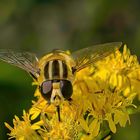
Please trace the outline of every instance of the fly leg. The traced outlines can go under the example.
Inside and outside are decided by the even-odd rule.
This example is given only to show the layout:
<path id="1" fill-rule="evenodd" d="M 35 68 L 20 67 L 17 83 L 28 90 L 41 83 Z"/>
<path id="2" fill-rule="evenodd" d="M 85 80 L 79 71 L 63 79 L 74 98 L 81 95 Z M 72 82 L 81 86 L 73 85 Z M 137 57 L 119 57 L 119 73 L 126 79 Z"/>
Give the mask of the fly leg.
<path id="1" fill-rule="evenodd" d="M 44 125 L 46 128 L 48 132 L 50 129 L 50 127 L 48 123 L 47 122 L 46 117 L 47 119 L 46 114 L 46 110 L 49 106 L 48 102 L 45 107 L 41 110 L 41 117 L 44 123 Z"/>
<path id="2" fill-rule="evenodd" d="M 47 124 L 47 120 L 45 119 L 47 119 L 46 115 L 46 111 L 50 104 L 49 101 L 43 108 L 42 110 L 41 107 L 37 107 L 43 102 L 44 102 L 44 99 L 42 99 L 44 98 L 40 99 L 35 103 L 34 103 L 32 107 L 40 110 L 41 112 L 41 118 L 43 122 L 45 127 L 47 130 L 48 132 L 50 130 L 50 126 Z"/>
<path id="3" fill-rule="evenodd" d="M 35 103 L 33 103 L 32 107 L 38 108 L 39 104 L 40 104 L 45 101 L 44 100 L 42 97 L 41 99 L 40 99 Z"/>

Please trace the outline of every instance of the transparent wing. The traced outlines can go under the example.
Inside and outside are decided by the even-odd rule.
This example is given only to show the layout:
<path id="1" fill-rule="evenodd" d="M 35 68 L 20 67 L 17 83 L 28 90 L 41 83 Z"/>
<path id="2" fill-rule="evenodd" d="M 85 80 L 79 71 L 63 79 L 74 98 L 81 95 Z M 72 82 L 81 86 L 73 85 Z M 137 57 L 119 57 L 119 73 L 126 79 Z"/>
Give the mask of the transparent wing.
<path id="1" fill-rule="evenodd" d="M 21 52 L 16 52 L 9 50 L 1 50 L 0 48 L 0 59 L 6 62 L 14 65 L 18 67 L 23 69 L 32 75 L 32 76 L 37 77 L 39 74 L 39 69 L 37 67 L 38 60 L 36 56 L 33 54 L 28 52 L 24 52 L 20 53 Z"/>
<path id="2" fill-rule="evenodd" d="M 102 59 L 110 54 L 118 48 L 120 48 L 122 46 L 122 42 L 113 42 L 111 43 L 107 43 L 93 46 L 79 50 L 73 53 L 72 54 L 73 57 L 76 63 L 76 66 L 74 68 L 75 71 L 78 71 L 93 63 L 97 62 L 97 61 Z"/>

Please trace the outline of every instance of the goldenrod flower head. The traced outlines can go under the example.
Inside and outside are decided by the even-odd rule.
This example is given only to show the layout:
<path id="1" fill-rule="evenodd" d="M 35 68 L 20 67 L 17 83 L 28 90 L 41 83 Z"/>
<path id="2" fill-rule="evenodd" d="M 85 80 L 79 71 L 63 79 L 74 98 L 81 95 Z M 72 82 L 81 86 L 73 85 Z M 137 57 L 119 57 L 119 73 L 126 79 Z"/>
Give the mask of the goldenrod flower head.
<path id="1" fill-rule="evenodd" d="M 23 110 L 23 115 L 22 119 L 24 120 L 20 120 L 16 115 L 15 118 L 13 120 L 14 128 L 12 128 L 9 124 L 5 123 L 5 126 L 12 132 L 9 135 L 11 140 L 11 138 L 16 138 L 18 140 L 41 140 L 41 139 L 36 132 L 35 129 L 39 129 L 40 127 L 37 125 L 36 124 L 32 125 L 31 125 L 30 121 L 31 123 L 30 117 L 29 119 L 29 114 L 28 114 L 24 111 Z"/>
<path id="2" fill-rule="evenodd" d="M 59 120 L 55 117 L 53 117 L 49 123 L 48 123 L 50 127 L 51 127 L 49 132 L 48 133 L 49 138 L 54 139 L 58 139 L 71 140 L 78 139 L 78 135 L 80 130 L 80 126 L 77 121 L 74 121 L 76 120 L 72 117 L 74 117 L 72 113 L 70 113 L 70 110 L 64 109 L 64 110 L 61 115 L 61 117 L 62 121 L 60 122 L 57 121 Z M 69 113 L 71 114 L 68 114 Z"/>
<path id="3" fill-rule="evenodd" d="M 30 109 L 31 119 L 33 120 L 37 118 L 41 113 L 41 107 L 45 110 L 42 112 L 47 114 L 47 116 L 44 121 L 47 123 L 42 125 L 43 128 L 39 132 L 42 138 L 45 139 L 46 137 L 53 140 L 58 139 L 70 140 L 75 139 L 79 137 L 79 132 L 81 129 L 81 128 L 78 121 L 76 121 L 77 114 L 76 107 L 74 106 L 70 106 L 69 103 L 64 101 L 62 105 L 61 106 L 61 120 L 59 123 L 58 118 L 58 117 L 56 113 L 56 109 L 54 105 L 50 105 L 49 107 L 45 108 L 44 109 L 46 101 L 44 99 L 41 103 L 37 103 L 37 105 Z"/>
<path id="4" fill-rule="evenodd" d="M 125 45 L 122 53 L 118 50 L 104 59 L 83 69 L 76 73 L 75 78 L 73 82 L 73 93 L 71 102 L 64 101 L 60 106 L 61 121 L 58 121 L 58 116 L 56 112 L 56 107 L 52 104 L 47 107 L 47 101 L 41 97 L 39 90 L 37 89 L 35 93 L 35 97 L 37 97 L 37 101 L 33 101 L 33 105 L 28 114 L 24 113 L 22 122 L 16 117 L 14 120 L 14 128 L 11 128 L 7 123 L 6 126 L 11 130 L 10 136 L 19 139 L 26 139 L 31 138 L 34 140 L 34 137 L 45 140 L 82 140 L 101 139 L 108 134 L 105 133 L 106 130 L 111 131 L 115 134 L 117 130 L 116 127 L 117 124 L 124 128 L 127 122 L 130 124 L 129 108 L 137 108 L 133 103 L 134 98 L 138 96 L 140 100 L 140 93 L 139 89 L 140 81 L 140 66 L 136 56 L 130 54 L 130 52 Z M 34 123 L 31 123 L 31 119 Z"/>

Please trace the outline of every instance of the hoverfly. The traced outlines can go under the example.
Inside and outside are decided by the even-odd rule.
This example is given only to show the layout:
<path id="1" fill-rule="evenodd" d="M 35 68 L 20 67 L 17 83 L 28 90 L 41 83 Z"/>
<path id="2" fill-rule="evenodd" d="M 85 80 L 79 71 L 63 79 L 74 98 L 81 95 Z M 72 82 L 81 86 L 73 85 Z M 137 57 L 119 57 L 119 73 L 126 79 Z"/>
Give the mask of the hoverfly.
<path id="1" fill-rule="evenodd" d="M 60 109 L 59 107 L 61 102 L 65 100 L 69 100 L 71 98 L 73 91 L 73 79 L 75 78 L 75 74 L 82 69 L 104 58 L 113 52 L 116 48 L 120 48 L 123 44 L 120 42 L 112 42 L 114 43 L 109 43 L 97 45 L 79 50 L 71 54 L 69 54 L 64 51 L 58 50 L 54 50 L 50 53 L 47 54 L 40 59 L 38 61 L 38 59 L 34 54 L 27 52 L 22 52 L 22 53 L 6 50 L 0 50 L 0 59 L 6 62 L 14 65 L 23 69 L 29 73 L 33 78 L 33 79 L 39 83 L 38 87 L 42 96 L 48 101 L 48 104 L 53 104 L 57 107 L 58 117 L 60 122 Z"/>

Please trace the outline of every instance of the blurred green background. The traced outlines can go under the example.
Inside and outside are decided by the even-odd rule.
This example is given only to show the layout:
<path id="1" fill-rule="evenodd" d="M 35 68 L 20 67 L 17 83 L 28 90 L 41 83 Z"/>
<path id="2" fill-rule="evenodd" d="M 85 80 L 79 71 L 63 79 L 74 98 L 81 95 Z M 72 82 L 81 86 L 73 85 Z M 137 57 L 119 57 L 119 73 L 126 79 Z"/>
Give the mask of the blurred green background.
<path id="1" fill-rule="evenodd" d="M 64 50 L 68 49 L 73 51 L 93 44 L 103 43 L 105 42 L 122 41 L 126 43 L 131 50 L 131 52 L 135 54 L 139 57 L 140 55 L 140 0 L 119 0 L 115 1 L 111 0 L 0 0 L 0 48 L 8 48 L 16 50 L 21 50 L 35 52 L 39 56 L 48 52 L 55 48 L 64 49 Z M 4 126 L 4 121 L 8 122 L 12 125 L 12 120 L 15 114 L 21 117 L 23 109 L 27 110 L 31 106 L 31 102 L 35 88 L 31 84 L 32 80 L 28 74 L 20 69 L 2 62 L 0 62 L 0 140 L 6 140 L 8 139 L 6 135 L 8 131 Z M 140 140 L 140 114 L 131 116 L 131 125 L 124 128 L 118 128 L 117 134 L 113 136 L 112 140 Z"/>

